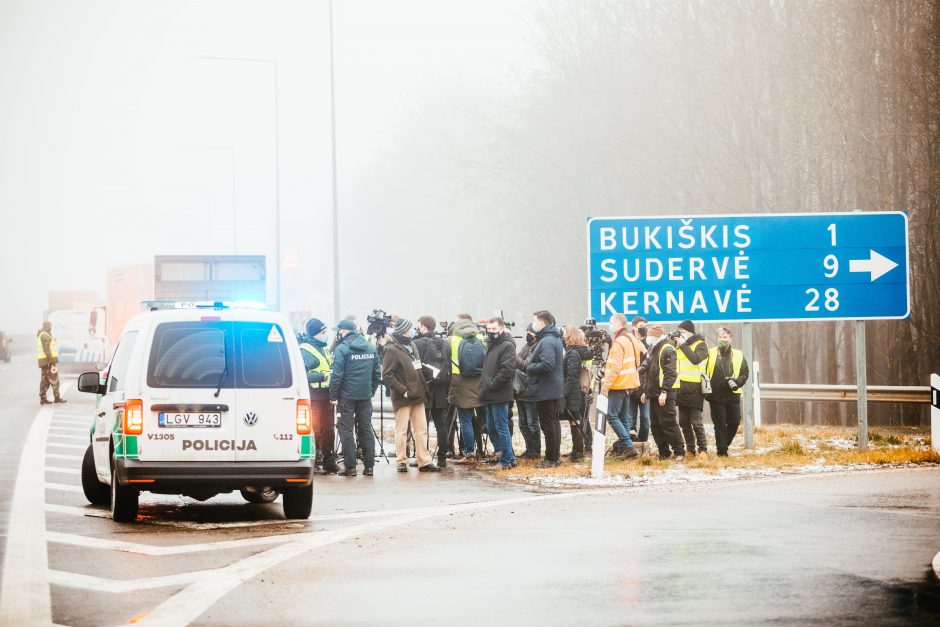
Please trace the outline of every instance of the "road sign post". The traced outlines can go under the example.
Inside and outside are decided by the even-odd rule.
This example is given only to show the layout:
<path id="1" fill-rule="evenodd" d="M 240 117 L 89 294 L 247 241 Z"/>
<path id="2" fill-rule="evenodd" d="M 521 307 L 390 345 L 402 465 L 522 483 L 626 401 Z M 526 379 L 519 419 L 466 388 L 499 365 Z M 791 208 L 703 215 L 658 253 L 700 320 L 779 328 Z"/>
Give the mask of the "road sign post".
<path id="1" fill-rule="evenodd" d="M 751 385 L 745 385 L 743 392 L 744 425 L 745 445 L 747 449 L 754 449 L 754 420 L 752 395 L 753 381 Z M 741 349 L 748 364 L 753 364 L 753 353 L 752 328 L 750 323 L 744 322 L 742 326 L 742 347 Z"/>
<path id="2" fill-rule="evenodd" d="M 867 387 L 867 366 L 865 324 L 864 320 L 856 320 L 855 325 L 855 341 L 856 363 L 857 392 L 858 438 L 858 450 L 863 451 L 868 449 Z"/>
<path id="3" fill-rule="evenodd" d="M 930 378 L 931 390 L 931 445 L 934 451 L 940 454 L 940 375 L 933 373 Z"/>

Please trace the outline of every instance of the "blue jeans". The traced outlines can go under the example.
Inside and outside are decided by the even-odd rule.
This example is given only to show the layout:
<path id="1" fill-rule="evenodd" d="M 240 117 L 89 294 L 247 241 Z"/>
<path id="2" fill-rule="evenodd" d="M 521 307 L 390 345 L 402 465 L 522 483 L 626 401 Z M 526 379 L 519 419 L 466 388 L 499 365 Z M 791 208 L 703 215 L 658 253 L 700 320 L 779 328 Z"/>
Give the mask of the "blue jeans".
<path id="1" fill-rule="evenodd" d="M 631 395 L 627 396 L 627 409 L 628 429 L 637 430 L 637 442 L 647 442 L 650 434 L 650 408 L 649 401 L 642 404 Z M 636 422 L 639 415 L 639 424 Z"/>
<path id="2" fill-rule="evenodd" d="M 472 408 L 466 409 L 457 409 L 460 427 L 460 446 L 464 455 L 470 455 L 474 454 L 475 446 L 475 441 L 473 423 L 474 414 L 476 410 Z"/>
<path id="3" fill-rule="evenodd" d="M 484 405 L 486 417 L 487 431 L 494 446 L 494 450 L 500 454 L 500 464 L 505 467 L 516 462 L 509 430 L 509 402 L 505 403 L 496 403 Z"/>
<path id="4" fill-rule="evenodd" d="M 541 430 L 538 413 L 538 405 L 536 402 L 524 401 L 526 408 L 525 414 L 531 439 L 529 452 L 538 457 L 541 453 Z"/>
<path id="5" fill-rule="evenodd" d="M 617 448 L 622 449 L 628 449 L 633 447 L 633 443 L 630 437 L 629 430 L 630 421 L 627 412 L 629 392 L 625 390 L 610 390 L 608 394 L 609 407 L 608 422 L 618 438 Z"/>

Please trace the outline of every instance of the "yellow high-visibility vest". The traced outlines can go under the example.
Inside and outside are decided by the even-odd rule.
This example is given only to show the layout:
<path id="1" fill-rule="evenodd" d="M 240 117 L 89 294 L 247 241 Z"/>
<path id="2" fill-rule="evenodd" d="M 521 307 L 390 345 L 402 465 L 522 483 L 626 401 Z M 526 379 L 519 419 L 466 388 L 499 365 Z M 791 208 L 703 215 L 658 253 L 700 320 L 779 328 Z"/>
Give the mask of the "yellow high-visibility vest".
<path id="1" fill-rule="evenodd" d="M 330 373 L 332 365 L 329 351 L 325 349 L 322 351 L 311 344 L 305 342 L 300 344 L 299 348 L 308 352 L 318 359 L 318 366 L 309 372 L 321 372 Z M 327 380 L 322 382 L 309 382 L 310 388 L 321 389 L 329 388 L 328 376 Z"/>
<path id="2" fill-rule="evenodd" d="M 58 358 L 58 352 L 57 343 L 54 337 L 50 333 L 43 331 L 37 335 L 37 353 L 38 359 L 54 358 Z M 50 354 L 47 356 L 43 348 L 43 336 L 47 336 L 49 341 L 49 348 Z"/>
<path id="3" fill-rule="evenodd" d="M 664 374 L 663 374 L 661 357 L 663 352 L 668 349 L 672 350 L 673 352 L 677 352 L 675 348 L 665 340 L 661 340 L 664 342 L 667 342 L 660 351 L 658 356 L 659 374 L 659 386 L 661 390 L 664 380 Z M 678 376 L 672 386 L 673 389 L 677 389 L 680 388 L 680 381 Z"/>
<path id="4" fill-rule="evenodd" d="M 693 364 L 688 358 L 683 351 L 677 349 L 677 363 L 678 377 L 679 381 L 698 383 L 701 381 L 701 377 L 706 374 L 707 360 L 703 360 L 697 364 Z M 689 346 L 693 352 L 704 340 L 699 340 Z"/>
<path id="5" fill-rule="evenodd" d="M 732 368 L 733 372 L 732 377 L 736 379 L 740 376 L 741 369 L 744 359 L 743 351 L 732 348 Z M 715 347 L 709 350 L 709 357 L 707 367 L 707 376 L 711 378 L 714 372 L 715 364 L 718 358 L 719 347 Z M 732 391 L 736 394 L 741 394 L 743 388 L 739 387 Z"/>
<path id="6" fill-rule="evenodd" d="M 460 375 L 458 360 L 459 358 L 458 351 L 460 343 L 465 338 L 457 335 L 451 335 L 450 338 L 451 348 L 452 374 Z M 479 341 L 485 345 L 485 338 L 482 333 L 477 333 L 476 336 Z"/>

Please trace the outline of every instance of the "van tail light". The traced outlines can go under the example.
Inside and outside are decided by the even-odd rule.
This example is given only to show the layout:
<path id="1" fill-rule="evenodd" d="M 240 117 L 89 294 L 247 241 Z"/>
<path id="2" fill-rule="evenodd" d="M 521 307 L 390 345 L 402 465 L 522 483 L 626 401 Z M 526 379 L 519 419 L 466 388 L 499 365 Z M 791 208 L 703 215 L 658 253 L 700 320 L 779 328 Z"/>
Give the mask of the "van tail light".
<path id="1" fill-rule="evenodd" d="M 296 430 L 298 435 L 310 435 L 312 431 L 312 414 L 310 401 L 306 399 L 298 399 L 296 406 Z"/>
<path id="2" fill-rule="evenodd" d="M 125 435 L 141 435 L 143 428 L 143 404 L 141 399 L 129 399 L 125 403 L 123 431 Z"/>

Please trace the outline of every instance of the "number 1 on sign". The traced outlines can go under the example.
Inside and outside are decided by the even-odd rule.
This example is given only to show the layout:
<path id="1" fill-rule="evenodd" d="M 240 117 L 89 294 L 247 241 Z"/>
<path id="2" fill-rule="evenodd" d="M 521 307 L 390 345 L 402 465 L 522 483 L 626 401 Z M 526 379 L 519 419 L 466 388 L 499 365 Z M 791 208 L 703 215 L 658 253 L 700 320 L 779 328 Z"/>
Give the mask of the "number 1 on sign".
<path id="1" fill-rule="evenodd" d="M 830 233 L 831 239 L 831 244 L 834 248 L 837 244 L 836 231 L 836 224 L 830 224 L 827 229 Z"/>

